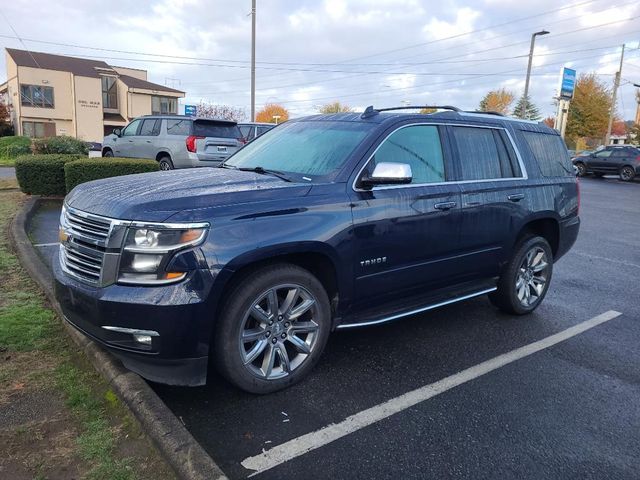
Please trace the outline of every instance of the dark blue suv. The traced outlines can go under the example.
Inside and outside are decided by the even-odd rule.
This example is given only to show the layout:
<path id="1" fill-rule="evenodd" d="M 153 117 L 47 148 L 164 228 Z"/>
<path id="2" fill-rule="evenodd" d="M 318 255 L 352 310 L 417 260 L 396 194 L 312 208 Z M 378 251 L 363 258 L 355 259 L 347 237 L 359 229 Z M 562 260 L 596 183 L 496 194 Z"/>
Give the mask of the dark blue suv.
<path id="1" fill-rule="evenodd" d="M 447 107 L 428 115 L 369 108 L 362 114 L 320 115 L 289 121 L 271 130 L 233 155 L 221 167 L 126 176 L 82 184 L 67 196 L 61 218 L 59 259 L 55 263 L 56 293 L 68 321 L 117 355 L 128 368 L 151 380 L 170 384 L 197 385 L 205 383 L 209 366 L 217 369 L 230 381 L 248 392 L 263 393 L 279 390 L 303 378 L 317 362 L 332 330 L 379 324 L 487 293 L 493 305 L 512 314 L 528 314 L 540 304 L 549 288 L 554 262 L 569 250 L 579 233 L 579 190 L 566 147 L 557 132 L 541 124 Z"/>

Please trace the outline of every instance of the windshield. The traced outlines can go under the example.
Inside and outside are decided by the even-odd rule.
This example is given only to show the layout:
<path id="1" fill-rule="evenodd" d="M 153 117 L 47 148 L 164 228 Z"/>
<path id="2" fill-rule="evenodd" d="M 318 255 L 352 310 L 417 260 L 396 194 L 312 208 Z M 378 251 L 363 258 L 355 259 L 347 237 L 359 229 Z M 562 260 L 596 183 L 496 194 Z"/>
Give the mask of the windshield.
<path id="1" fill-rule="evenodd" d="M 315 177 L 332 177 L 343 167 L 346 160 L 363 139 L 372 127 L 368 124 L 356 122 L 314 121 L 302 121 L 283 124 L 261 136 L 240 150 L 226 161 L 224 165 L 239 168 L 251 168 L 260 167 L 264 169 L 303 175 L 308 182 Z"/>

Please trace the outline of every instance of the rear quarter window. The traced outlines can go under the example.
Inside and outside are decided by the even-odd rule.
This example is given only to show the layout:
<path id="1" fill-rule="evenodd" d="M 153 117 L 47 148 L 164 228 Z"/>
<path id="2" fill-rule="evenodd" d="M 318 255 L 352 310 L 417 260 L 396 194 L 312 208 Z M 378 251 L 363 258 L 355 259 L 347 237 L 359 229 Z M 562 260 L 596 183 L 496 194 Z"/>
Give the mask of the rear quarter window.
<path id="1" fill-rule="evenodd" d="M 223 138 L 232 138 L 237 139 L 242 136 L 240 131 L 237 125 L 228 123 L 209 121 L 195 121 L 193 125 L 193 134 L 197 136 Z"/>
<path id="2" fill-rule="evenodd" d="M 574 172 L 572 166 L 567 149 L 561 137 L 557 135 L 537 132 L 521 131 L 533 156 L 540 168 L 542 175 L 546 177 L 569 176 L 573 176 Z"/>

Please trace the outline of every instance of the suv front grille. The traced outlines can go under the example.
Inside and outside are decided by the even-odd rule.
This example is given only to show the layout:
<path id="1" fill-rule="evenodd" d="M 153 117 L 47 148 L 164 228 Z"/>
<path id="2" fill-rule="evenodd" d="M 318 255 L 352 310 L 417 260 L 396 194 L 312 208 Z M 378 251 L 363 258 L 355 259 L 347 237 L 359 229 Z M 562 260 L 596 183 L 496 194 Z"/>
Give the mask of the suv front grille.
<path id="1" fill-rule="evenodd" d="M 105 278 L 105 258 L 115 255 L 107 253 L 114 225 L 118 222 L 108 218 L 90 214 L 65 206 L 61 219 L 61 226 L 67 236 L 60 246 L 60 263 L 64 271 L 69 275 L 81 281 L 95 285 L 104 285 L 112 278 Z"/>

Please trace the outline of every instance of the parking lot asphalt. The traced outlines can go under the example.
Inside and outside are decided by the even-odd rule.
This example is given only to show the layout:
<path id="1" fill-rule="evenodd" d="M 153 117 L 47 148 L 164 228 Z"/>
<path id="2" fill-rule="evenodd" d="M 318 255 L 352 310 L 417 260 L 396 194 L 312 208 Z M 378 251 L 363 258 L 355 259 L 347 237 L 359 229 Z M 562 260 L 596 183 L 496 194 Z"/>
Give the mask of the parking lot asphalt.
<path id="1" fill-rule="evenodd" d="M 482 297 L 378 327 L 337 332 L 331 336 L 323 357 L 308 379 L 292 388 L 262 397 L 239 392 L 213 373 L 206 387 L 184 388 L 151 385 L 230 478 L 244 478 L 258 470 L 256 478 L 598 478 L 637 478 L 640 470 L 640 285 L 640 227 L 637 220 L 640 201 L 640 182 L 623 183 L 613 179 L 598 180 L 585 177 L 582 182 L 581 232 L 575 247 L 555 265 L 550 291 L 542 305 L 530 316 L 516 317 L 499 313 Z M 54 253 L 59 204 L 48 204 L 33 219 L 30 236 L 46 258 Z M 495 360 L 530 348 L 610 311 L 621 312 L 601 324 L 501 364 Z M 398 410 L 399 405 L 418 390 L 413 402 Z"/>

